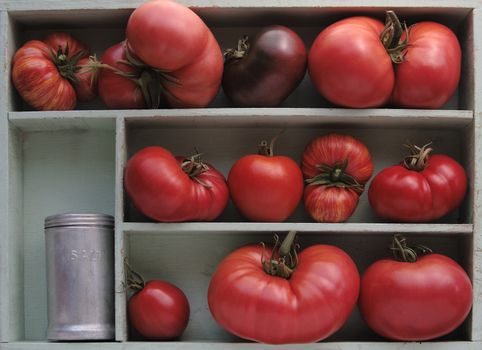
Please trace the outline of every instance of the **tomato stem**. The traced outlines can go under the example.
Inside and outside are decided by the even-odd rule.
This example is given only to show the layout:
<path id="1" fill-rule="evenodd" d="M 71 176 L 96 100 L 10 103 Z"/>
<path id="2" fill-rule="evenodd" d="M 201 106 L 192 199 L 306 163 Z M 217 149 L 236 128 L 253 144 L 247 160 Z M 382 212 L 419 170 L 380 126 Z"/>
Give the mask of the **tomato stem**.
<path id="1" fill-rule="evenodd" d="M 249 50 L 249 37 L 245 35 L 243 38 L 239 39 L 237 44 L 237 48 L 231 48 L 226 50 L 223 54 L 223 56 L 227 59 L 225 60 L 236 59 L 240 59 L 246 56 Z"/>
<path id="2" fill-rule="evenodd" d="M 420 171 L 424 170 L 428 162 L 429 156 L 433 149 L 429 147 L 433 142 L 430 142 L 421 147 L 408 143 L 403 145 L 410 150 L 410 155 L 406 156 L 403 162 L 405 167 L 410 170 L 416 171 Z"/>
<path id="3" fill-rule="evenodd" d="M 407 239 L 403 235 L 399 234 L 395 234 L 392 241 L 390 248 L 392 252 L 395 259 L 402 262 L 410 262 L 412 263 L 417 261 L 418 256 L 423 255 L 429 254 L 433 252 L 431 249 L 423 245 L 415 245 L 410 248 L 407 244 Z"/>
<path id="4" fill-rule="evenodd" d="M 69 47 L 67 43 L 64 51 L 61 46 L 59 46 L 56 53 L 52 48 L 50 51 L 50 55 L 60 75 L 74 84 L 78 84 L 79 82 L 78 78 L 74 75 L 82 68 L 78 64 L 78 62 L 82 57 L 86 55 L 86 51 L 80 51 L 71 57 L 69 57 Z"/>
<path id="5" fill-rule="evenodd" d="M 392 62 L 398 64 L 403 62 L 406 54 L 406 49 L 409 45 L 409 35 L 410 31 L 407 27 L 404 21 L 403 27 L 394 11 L 386 11 L 386 19 L 385 26 L 380 36 L 382 43 L 386 49 L 391 58 Z M 403 42 L 401 39 L 404 33 L 406 34 Z"/>
<path id="6" fill-rule="evenodd" d="M 278 235 L 274 234 L 275 243 L 269 259 L 265 260 L 263 254 L 261 258 L 261 263 L 265 272 L 271 275 L 289 279 L 294 271 L 298 263 L 298 256 L 297 252 L 298 246 L 295 242 L 296 231 L 290 231 L 281 244 Z M 263 247 L 263 253 L 265 249 L 264 243 L 261 243 Z"/>
<path id="7" fill-rule="evenodd" d="M 309 185 L 318 185 L 330 187 L 351 188 L 359 192 L 360 193 L 364 191 L 364 186 L 357 181 L 354 177 L 346 173 L 346 169 L 348 165 L 348 160 L 346 159 L 345 161 L 337 163 L 331 166 L 326 164 L 317 165 L 317 168 L 322 172 L 312 178 L 304 180 Z"/>
<path id="8" fill-rule="evenodd" d="M 209 188 L 212 186 L 199 179 L 198 175 L 209 170 L 209 166 L 201 161 L 202 153 L 197 153 L 186 159 L 181 163 L 182 170 L 191 178 L 199 183 L 205 187 Z"/>
<path id="9" fill-rule="evenodd" d="M 126 281 L 127 288 L 136 292 L 141 290 L 143 289 L 145 285 L 145 281 L 142 275 L 134 270 L 132 268 L 129 264 L 127 258 L 124 258 L 125 282 Z"/>
<path id="10" fill-rule="evenodd" d="M 261 141 L 261 142 L 258 146 L 258 154 L 270 157 L 274 156 L 274 147 L 275 143 L 280 136 L 284 133 L 285 129 L 282 129 L 276 136 L 272 138 L 269 144 L 269 146 L 266 140 Z"/>

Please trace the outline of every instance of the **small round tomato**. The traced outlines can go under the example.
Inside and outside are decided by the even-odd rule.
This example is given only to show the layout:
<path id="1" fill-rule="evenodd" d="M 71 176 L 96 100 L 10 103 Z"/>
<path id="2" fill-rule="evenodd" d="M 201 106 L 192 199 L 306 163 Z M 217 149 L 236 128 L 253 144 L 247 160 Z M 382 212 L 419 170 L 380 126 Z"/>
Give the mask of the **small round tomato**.
<path id="1" fill-rule="evenodd" d="M 472 288 L 470 280 L 467 274 L 460 265 L 449 257 L 439 254 L 429 254 L 417 258 L 417 250 L 426 253 L 432 252 L 422 245 L 415 248 L 408 247 L 403 237 L 396 235 L 392 247 L 396 259 L 384 259 L 377 261 L 370 266 L 362 276 L 360 298 L 359 302 L 361 314 L 371 329 L 380 335 L 393 340 L 406 341 L 420 341 L 433 339 L 448 334 L 462 324 L 470 311 L 472 303 Z"/>
<path id="2" fill-rule="evenodd" d="M 304 200 L 305 208 L 313 219 L 319 222 L 342 222 L 347 220 L 355 210 L 360 196 L 364 190 L 364 186 L 373 173 L 373 165 L 370 153 L 366 146 L 352 136 L 336 134 L 329 134 L 313 139 L 306 147 L 302 159 L 302 171 L 307 185 L 304 191 Z"/>
<path id="3" fill-rule="evenodd" d="M 12 79 L 15 87 L 21 96 L 29 105 L 38 110 L 70 110 L 75 108 L 78 99 L 84 101 L 93 98 L 95 94 L 95 80 L 92 73 L 81 66 L 88 60 L 89 50 L 86 46 L 67 33 L 51 33 L 44 41 L 32 40 L 24 44 L 15 54 L 12 61 Z"/>
<path id="4" fill-rule="evenodd" d="M 139 287 L 140 289 L 128 300 L 128 315 L 129 321 L 132 326 L 137 332 L 147 339 L 154 340 L 170 340 L 180 337 L 186 328 L 189 320 L 190 309 L 188 300 L 182 290 L 169 282 L 157 280 L 151 280 Z"/>
<path id="5" fill-rule="evenodd" d="M 375 176 L 369 187 L 368 194 L 370 204 L 379 217 L 389 220 L 401 222 L 425 222 L 435 220 L 442 217 L 455 209 L 460 205 L 464 198 L 467 186 L 467 177 L 464 169 L 459 163 L 449 156 L 440 154 L 430 155 L 432 149 L 427 146 L 421 147 L 410 145 L 411 155 L 401 164 L 392 166 L 384 169 Z"/>
<path id="6" fill-rule="evenodd" d="M 243 216 L 252 221 L 280 222 L 286 220 L 295 210 L 301 198 L 303 191 L 303 176 L 299 167 L 293 159 L 285 156 L 274 156 L 272 151 L 273 147 L 273 140 L 269 146 L 264 140 L 260 147 L 260 154 L 245 156 L 236 161 L 229 172 L 227 181 L 232 201 Z"/>
<path id="7" fill-rule="evenodd" d="M 259 244 L 242 247 L 229 254 L 218 266 L 211 280 L 208 291 L 208 302 L 210 311 L 217 322 L 228 331 L 240 337 L 259 342 L 273 344 L 306 343 L 320 341 L 340 329 L 349 317 L 356 304 L 359 291 L 359 276 L 356 266 L 352 260 L 343 250 L 331 245 L 314 245 L 298 253 L 294 252 L 293 241 L 295 232 L 291 231 L 281 245 L 277 244 L 274 248 L 266 247 Z"/>

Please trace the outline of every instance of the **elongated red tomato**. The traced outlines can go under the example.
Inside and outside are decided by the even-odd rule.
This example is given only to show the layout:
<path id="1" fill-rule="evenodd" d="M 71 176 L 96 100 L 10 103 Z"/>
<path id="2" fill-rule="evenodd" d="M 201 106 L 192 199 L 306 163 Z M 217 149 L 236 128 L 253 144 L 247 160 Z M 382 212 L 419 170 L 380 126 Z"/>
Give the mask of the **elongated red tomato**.
<path id="1" fill-rule="evenodd" d="M 237 160 L 230 170 L 227 180 L 232 201 L 241 214 L 251 221 L 257 221 L 280 222 L 286 220 L 295 210 L 301 198 L 303 191 L 303 176 L 299 167 L 293 159 L 285 156 L 274 156 L 272 151 L 273 141 L 270 146 L 265 145 L 260 148 L 260 154 L 247 155 Z"/>
<path id="2" fill-rule="evenodd" d="M 129 51 L 148 66 L 161 72 L 159 79 L 164 97 L 170 106 L 179 108 L 188 107 L 204 107 L 211 102 L 219 90 L 223 69 L 223 58 L 219 45 L 210 30 L 198 16 L 188 8 L 175 2 L 166 0 L 153 0 L 145 3 L 137 8 L 131 15 L 128 22 L 126 33 Z"/>
<path id="3" fill-rule="evenodd" d="M 470 280 L 467 274 L 458 263 L 446 256 L 439 254 L 428 254 L 417 259 L 416 255 L 409 261 L 400 261 L 392 259 L 383 259 L 375 262 L 366 270 L 362 277 L 359 306 L 363 317 L 369 326 L 380 335 L 390 339 L 404 341 L 420 341 L 433 339 L 448 334 L 462 324 L 470 311 L 472 303 L 472 288 Z"/>
<path id="4" fill-rule="evenodd" d="M 264 248 L 258 244 L 245 246 L 234 251 L 220 263 L 211 280 L 208 291 L 208 302 L 211 313 L 217 322 L 228 331 L 242 338 L 270 344 L 305 343 L 322 340 L 340 329 L 351 313 L 357 301 L 359 289 L 359 276 L 356 266 L 348 255 L 338 247 L 327 245 L 314 245 L 300 252 L 297 262 L 286 255 L 282 259 L 279 255 L 283 248 L 271 259 L 271 248 Z"/>
<path id="5" fill-rule="evenodd" d="M 307 145 L 303 154 L 301 169 L 307 185 L 304 191 L 304 200 L 305 208 L 313 219 L 320 222 L 339 222 L 346 221 L 353 213 L 358 203 L 359 197 L 364 190 L 364 186 L 373 173 L 373 165 L 370 153 L 366 146 L 352 136 L 337 134 L 328 134 L 314 139 Z"/>
<path id="6" fill-rule="evenodd" d="M 384 26 L 383 22 L 367 17 L 352 17 L 337 22 L 325 28 L 315 40 L 309 52 L 308 61 L 309 74 L 315 86 L 324 97 L 333 103 L 342 106 L 357 108 L 377 107 L 385 104 L 389 101 L 394 84 L 394 74 L 391 60 L 380 39 Z"/>
<path id="7" fill-rule="evenodd" d="M 452 97 L 459 83 L 461 62 L 461 49 L 456 35 L 446 26 L 433 22 L 420 22 L 410 27 L 409 41 L 410 45 L 407 49 L 405 58 L 402 64 L 395 65 L 395 83 L 392 100 L 397 106 L 415 108 L 437 108 L 443 105 Z"/>
<path id="8" fill-rule="evenodd" d="M 157 280 L 151 280 L 141 286 L 141 289 L 134 294 L 128 301 L 128 315 L 130 323 L 141 335 L 147 339 L 154 340 L 171 340 L 181 336 L 188 324 L 190 309 L 188 300 L 184 293 L 177 287 L 169 282 Z"/>
<path id="9" fill-rule="evenodd" d="M 370 204 L 376 213 L 382 218 L 393 221 L 406 222 L 425 222 L 434 220 L 442 217 L 457 208 L 464 198 L 467 186 L 467 176 L 462 166 L 452 158 L 443 154 L 429 155 L 431 150 L 425 146 L 421 148 L 412 146 L 412 155 L 402 164 L 386 168 L 376 175 L 370 185 L 368 193 Z"/>
<path id="10" fill-rule="evenodd" d="M 69 110 L 75 108 L 78 99 L 84 101 L 92 98 L 97 94 L 91 72 L 81 71 L 81 66 L 89 56 L 89 48 L 67 33 L 57 33 L 53 32 L 44 41 L 32 40 L 24 44 L 15 54 L 12 61 L 12 79 L 15 87 L 23 99 L 36 110 Z"/>
<path id="11" fill-rule="evenodd" d="M 171 153 L 162 147 L 153 146 L 144 148 L 130 158 L 125 168 L 124 179 L 125 188 L 135 207 L 145 215 L 155 220 L 163 222 L 198 221 L 211 221 L 218 217 L 226 207 L 229 195 L 228 187 L 222 174 L 210 165 L 203 163 L 196 157 L 187 158 L 181 157 L 175 158 Z"/>

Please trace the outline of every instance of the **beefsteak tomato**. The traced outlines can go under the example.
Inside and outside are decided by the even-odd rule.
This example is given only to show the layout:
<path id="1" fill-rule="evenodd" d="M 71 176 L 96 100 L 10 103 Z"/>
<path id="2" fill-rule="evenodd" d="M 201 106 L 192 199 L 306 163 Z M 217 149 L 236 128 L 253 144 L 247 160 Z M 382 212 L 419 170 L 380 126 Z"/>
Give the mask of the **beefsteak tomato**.
<path id="1" fill-rule="evenodd" d="M 425 222 L 435 220 L 442 217 L 457 208 L 464 198 L 467 186 L 467 177 L 464 169 L 459 163 L 449 156 L 440 154 L 428 155 L 433 150 L 427 146 L 421 147 L 410 145 L 411 153 L 402 164 L 392 166 L 384 169 L 375 176 L 369 187 L 368 194 L 370 204 L 379 217 L 389 220 L 400 222 Z"/>
<path id="2" fill-rule="evenodd" d="M 270 145 L 264 141 L 260 144 L 260 154 L 247 155 L 237 160 L 230 170 L 227 180 L 232 201 L 243 216 L 252 221 L 280 222 L 286 220 L 295 210 L 302 196 L 303 190 L 303 176 L 299 167 L 293 159 L 285 156 L 273 156 L 273 150 L 274 138 Z"/>
<path id="3" fill-rule="evenodd" d="M 155 220 L 162 222 L 203 221 L 212 221 L 220 215 L 226 206 L 229 198 L 229 191 L 224 178 L 222 174 L 210 165 L 200 161 L 199 155 L 188 158 L 182 157 L 175 157 L 167 150 L 161 147 L 151 146 L 140 150 L 130 158 L 125 167 L 124 184 L 127 192 L 136 208 L 145 215 Z"/>
<path id="4" fill-rule="evenodd" d="M 314 245 L 304 250 L 297 255 L 292 244 L 295 232 L 291 231 L 281 246 L 276 245 L 273 249 L 259 245 L 249 245 L 235 250 L 220 263 L 211 280 L 208 291 L 208 302 L 211 313 L 217 322 L 228 331 L 242 338 L 270 344 L 303 343 L 314 342 L 324 339 L 338 330 L 348 318 L 357 302 L 360 279 L 357 269 L 353 261 L 343 250 L 331 245 Z"/>
<path id="5" fill-rule="evenodd" d="M 24 44 L 15 54 L 12 61 L 12 79 L 15 87 L 21 96 L 29 105 L 38 110 L 70 110 L 75 108 L 77 100 L 86 101 L 96 96 L 94 73 L 82 65 L 87 63 L 90 51 L 86 46 L 69 34 L 60 32 L 55 32 L 47 36 L 44 41 L 32 40 Z"/>
<path id="6" fill-rule="evenodd" d="M 305 75 L 307 55 L 305 45 L 299 36 L 292 30 L 284 26 L 274 25 L 261 29 L 251 41 L 246 37 L 240 40 L 236 49 L 230 49 L 225 52 L 226 58 L 222 83 L 224 91 L 235 106 L 248 107 L 272 107 L 281 104 L 299 84 Z"/>
<path id="7" fill-rule="evenodd" d="M 302 159 L 301 168 L 307 185 L 304 191 L 304 202 L 306 210 L 315 221 L 322 222 L 342 222 L 347 220 L 353 213 L 358 203 L 359 197 L 363 192 L 365 183 L 369 180 L 373 172 L 373 165 L 371 156 L 366 146 L 352 136 L 336 134 L 329 134 L 313 139 L 306 147 Z"/>
<path id="8" fill-rule="evenodd" d="M 352 17 L 337 22 L 329 26 L 321 32 L 312 45 L 308 59 L 309 74 L 315 86 L 322 95 L 332 103 L 342 106 L 358 108 L 380 107 L 391 101 L 398 106 L 413 108 L 439 108 L 449 100 L 457 88 L 460 76 L 461 50 L 457 37 L 447 26 L 433 22 L 423 22 L 417 23 L 404 31 L 394 11 L 388 11 L 386 24 L 369 17 Z"/>
<path id="9" fill-rule="evenodd" d="M 117 84 L 123 86 L 122 93 L 129 91 L 134 95 L 126 99 L 130 101 L 137 101 L 139 92 L 143 94 L 145 106 L 152 108 L 158 108 L 161 100 L 165 101 L 169 106 L 177 108 L 198 107 L 205 107 L 213 100 L 219 89 L 223 70 L 223 57 L 217 41 L 207 26 L 195 13 L 185 6 L 169 0 L 153 0 L 145 3 L 134 10 L 129 19 L 126 32 L 127 40 L 124 53 L 120 53 L 121 49 L 117 47 L 117 57 L 124 57 L 120 63 L 123 67 L 112 65 L 115 71 L 120 75 Z M 124 102 L 120 99 L 111 98 L 109 106 L 115 108 L 123 108 Z M 131 83 L 121 83 L 122 79 L 130 79 Z M 109 71 L 107 75 L 110 81 L 114 80 Z M 133 89 L 133 81 L 141 89 Z M 130 66 L 126 75 L 126 65 Z M 136 102 L 131 106 L 138 106 Z M 110 51 L 107 55 L 114 54 Z M 108 87 L 111 83 L 105 83 Z M 107 90 L 104 94 L 110 94 Z"/>
<path id="10" fill-rule="evenodd" d="M 416 249 L 408 247 L 404 238 L 396 234 L 392 248 L 395 254 L 395 259 L 383 259 L 375 262 L 365 271 L 362 277 L 359 303 L 361 314 L 371 329 L 380 335 L 393 340 L 406 341 L 422 341 L 436 338 L 449 333 L 462 324 L 471 309 L 472 301 L 472 287 L 469 277 L 460 265 L 449 257 L 439 254 L 429 254 L 417 258 Z M 426 247 L 418 246 L 418 250 L 427 253 Z"/>

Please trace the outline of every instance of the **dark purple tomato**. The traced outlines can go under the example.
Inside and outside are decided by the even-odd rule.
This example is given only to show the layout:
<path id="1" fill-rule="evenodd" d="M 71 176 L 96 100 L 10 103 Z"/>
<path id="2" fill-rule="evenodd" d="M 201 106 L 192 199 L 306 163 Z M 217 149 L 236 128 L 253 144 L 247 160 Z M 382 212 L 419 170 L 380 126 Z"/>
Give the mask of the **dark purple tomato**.
<path id="1" fill-rule="evenodd" d="M 246 37 L 240 40 L 237 48 L 228 50 L 225 54 L 226 58 L 222 83 L 224 91 L 234 105 L 242 107 L 270 107 L 280 105 L 299 84 L 305 75 L 307 60 L 306 48 L 300 37 L 292 30 L 283 26 L 275 25 L 266 27 L 257 33 L 255 37 L 251 40 Z"/>

